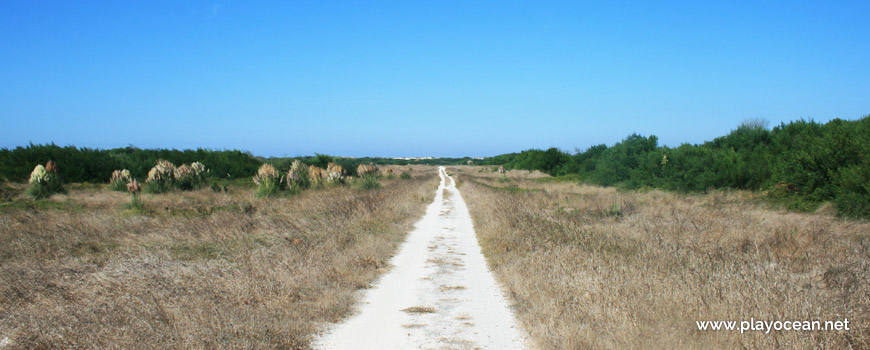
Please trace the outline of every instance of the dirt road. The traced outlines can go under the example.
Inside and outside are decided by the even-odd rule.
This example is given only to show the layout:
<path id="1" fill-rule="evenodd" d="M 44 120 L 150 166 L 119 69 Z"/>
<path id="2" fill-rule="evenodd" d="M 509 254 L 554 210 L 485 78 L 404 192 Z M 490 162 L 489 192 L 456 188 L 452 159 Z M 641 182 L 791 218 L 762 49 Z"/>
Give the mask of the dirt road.
<path id="1" fill-rule="evenodd" d="M 439 167 L 441 181 L 434 201 L 427 209 L 425 216 L 417 223 L 398 253 L 390 262 L 392 267 L 373 288 L 367 291 L 359 311 L 345 322 L 335 325 L 313 343 L 315 348 L 324 349 L 526 349 L 526 336 L 518 325 L 505 297 L 488 268 L 479 246 L 465 202 L 444 168 Z"/>

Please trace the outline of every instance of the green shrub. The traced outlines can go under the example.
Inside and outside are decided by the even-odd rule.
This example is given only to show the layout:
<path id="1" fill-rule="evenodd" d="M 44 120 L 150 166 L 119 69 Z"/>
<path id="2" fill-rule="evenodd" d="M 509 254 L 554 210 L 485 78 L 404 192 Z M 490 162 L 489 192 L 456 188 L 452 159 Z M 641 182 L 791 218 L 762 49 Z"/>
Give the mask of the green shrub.
<path id="1" fill-rule="evenodd" d="M 368 190 L 372 190 L 379 189 L 381 186 L 376 176 L 368 175 L 357 179 L 356 184 L 357 188 L 368 191 Z"/>
<path id="2" fill-rule="evenodd" d="M 127 208 L 136 212 L 144 212 L 144 204 L 141 200 L 141 194 L 142 188 L 140 184 L 134 179 L 125 186 L 131 195 L 131 200 L 127 207 Z"/>
<path id="3" fill-rule="evenodd" d="M 187 190 L 195 190 L 200 188 L 206 184 L 206 178 L 205 176 L 207 171 L 202 163 L 198 162 L 195 162 L 189 165 L 184 164 L 176 169 L 175 170 L 175 186 L 179 189 L 184 191 Z"/>
<path id="4" fill-rule="evenodd" d="M 288 187 L 293 190 L 301 190 L 308 189 L 311 185 L 311 180 L 309 177 L 309 167 L 300 161 L 298 160 L 294 160 L 291 165 L 290 169 L 287 174 L 286 179 Z"/>
<path id="5" fill-rule="evenodd" d="M 161 159 L 157 161 L 157 165 L 151 168 L 148 174 L 146 181 L 145 191 L 149 193 L 155 193 L 153 194 L 163 193 L 172 190 L 175 185 L 175 175 L 176 169 L 175 165 L 170 162 Z"/>
<path id="6" fill-rule="evenodd" d="M 37 165 L 32 172 L 29 180 L 30 186 L 26 192 L 28 196 L 37 199 L 47 198 L 56 193 L 65 193 L 62 181 L 58 173 L 57 164 L 50 160 L 45 166 Z"/>
<path id="7" fill-rule="evenodd" d="M 252 178 L 257 187 L 255 194 L 258 197 L 273 197 L 278 195 L 281 190 L 283 180 L 279 175 L 276 169 L 271 164 L 263 164 L 259 169 L 256 176 Z"/>
<path id="8" fill-rule="evenodd" d="M 409 172 L 405 171 L 406 172 L 402 172 L 400 176 L 401 179 L 411 179 L 412 177 L 412 176 Z"/>
<path id="9" fill-rule="evenodd" d="M 346 179 L 345 171 L 341 165 L 334 163 L 328 163 L 325 174 L 325 179 L 328 184 L 337 185 L 344 184 Z"/>
<path id="10" fill-rule="evenodd" d="M 838 215 L 853 218 L 866 218 L 870 217 L 870 196 L 861 194 L 859 193 L 851 192 L 839 195 L 835 200 L 835 207 L 837 210 Z"/>
<path id="11" fill-rule="evenodd" d="M 633 189 L 644 188 L 658 188 L 689 192 L 702 192 L 710 188 L 728 188 L 769 191 L 769 201 L 793 210 L 813 211 L 825 202 L 832 202 L 841 216 L 869 218 L 867 208 L 870 197 L 870 132 L 870 115 L 854 121 L 835 119 L 825 124 L 803 120 L 783 124 L 767 130 L 763 122 L 753 121 L 743 123 L 726 135 L 701 144 L 683 144 L 678 147 L 659 146 L 656 137 L 633 134 L 610 147 L 597 145 L 571 156 L 556 149 L 530 150 L 487 158 L 479 163 L 489 165 L 503 164 L 508 169 L 538 170 L 554 175 L 577 173 L 580 179 L 601 185 Z"/>
<path id="12" fill-rule="evenodd" d="M 129 170 L 124 169 L 122 170 L 117 170 L 113 171 L 112 176 L 110 180 L 110 190 L 124 192 L 128 191 L 127 185 L 131 180 L 132 178 Z"/>

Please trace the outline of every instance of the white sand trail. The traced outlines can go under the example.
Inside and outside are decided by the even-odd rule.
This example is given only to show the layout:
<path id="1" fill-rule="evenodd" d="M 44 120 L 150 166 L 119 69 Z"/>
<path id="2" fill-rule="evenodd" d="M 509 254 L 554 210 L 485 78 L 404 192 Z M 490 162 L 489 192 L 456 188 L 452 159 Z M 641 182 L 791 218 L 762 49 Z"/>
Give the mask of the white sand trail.
<path id="1" fill-rule="evenodd" d="M 444 168 L 439 167 L 441 181 L 434 201 L 390 262 L 393 267 L 372 289 L 367 290 L 359 311 L 345 322 L 332 326 L 313 343 L 316 349 L 527 349 L 525 334 L 519 327 L 505 297 L 488 268 L 479 246 L 465 202 Z"/>

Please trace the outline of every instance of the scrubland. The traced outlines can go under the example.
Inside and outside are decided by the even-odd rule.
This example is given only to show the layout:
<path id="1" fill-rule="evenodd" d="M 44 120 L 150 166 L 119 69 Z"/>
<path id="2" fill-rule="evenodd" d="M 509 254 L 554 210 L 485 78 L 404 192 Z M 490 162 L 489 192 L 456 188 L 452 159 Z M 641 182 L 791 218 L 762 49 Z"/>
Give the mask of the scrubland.
<path id="1" fill-rule="evenodd" d="M 801 348 L 870 349 L 870 325 L 866 324 L 870 308 L 870 222 L 839 219 L 823 208 L 815 213 L 795 213 L 773 208 L 756 193 L 740 191 L 710 191 L 705 194 L 688 195 L 658 191 L 627 191 L 556 181 L 539 173 L 512 170 L 503 175 L 481 167 L 451 167 L 470 210 L 482 248 L 492 269 L 514 302 L 517 315 L 535 342 L 543 349 L 660 348 Z M 814 320 L 825 321 L 850 320 L 851 331 L 794 331 L 748 332 L 697 330 L 696 320 L 751 320 Z"/>
<path id="2" fill-rule="evenodd" d="M 68 193 L 37 201 L 23 198 L 24 185 L 4 184 L 0 207 L 0 339 L 9 338 L 8 348 L 196 349 L 201 348 L 308 348 L 313 334 L 326 322 L 334 322 L 348 315 L 359 288 L 366 288 L 386 267 L 387 260 L 432 199 L 438 182 L 434 168 L 414 167 L 411 179 L 382 179 L 380 188 L 365 191 L 349 186 L 330 186 L 275 198 L 254 198 L 252 186 L 229 185 L 229 193 L 206 190 L 141 195 L 145 210 L 125 209 L 130 194 L 110 191 L 106 185 L 67 185 Z"/>

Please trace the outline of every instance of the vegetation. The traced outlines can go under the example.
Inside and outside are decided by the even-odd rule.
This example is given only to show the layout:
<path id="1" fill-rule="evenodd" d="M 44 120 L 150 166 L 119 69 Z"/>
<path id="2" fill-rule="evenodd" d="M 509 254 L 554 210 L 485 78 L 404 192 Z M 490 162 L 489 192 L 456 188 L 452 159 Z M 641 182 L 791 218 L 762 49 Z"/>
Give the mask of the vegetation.
<path id="1" fill-rule="evenodd" d="M 126 169 L 112 171 L 112 175 L 110 179 L 110 189 L 114 191 L 124 192 L 128 190 L 127 185 L 129 183 L 133 180 L 130 171 Z"/>
<path id="2" fill-rule="evenodd" d="M 263 164 L 258 170 L 256 175 L 252 178 L 257 187 L 255 194 L 258 197 L 274 197 L 278 195 L 279 191 L 283 189 L 283 179 L 272 165 L 268 164 Z"/>
<path id="3" fill-rule="evenodd" d="M 175 184 L 178 189 L 183 190 L 194 190 L 202 188 L 207 182 L 206 175 L 208 171 L 202 163 L 198 162 L 194 162 L 189 165 L 185 164 L 178 167 L 175 171 Z"/>
<path id="4" fill-rule="evenodd" d="M 385 268 L 389 258 L 433 198 L 438 179 L 433 168 L 415 170 L 413 181 L 384 181 L 381 189 L 362 192 L 348 186 L 333 186 L 288 197 L 255 199 L 250 178 L 232 180 L 233 191 L 172 191 L 159 195 L 140 194 L 150 210 L 131 215 L 129 194 L 103 190 L 103 186 L 68 186 L 69 195 L 41 200 L 16 198 L 0 207 L 0 341 L 8 337 L 6 349 L 70 349 L 93 348 L 130 349 L 305 349 L 324 324 L 349 316 L 360 289 L 368 287 Z"/>
<path id="5" fill-rule="evenodd" d="M 229 179 L 248 178 L 264 163 L 272 164 L 280 174 L 288 174 L 295 161 L 308 166 L 314 166 L 326 171 L 330 163 L 343 169 L 343 175 L 334 179 L 342 183 L 347 176 L 357 177 L 355 170 L 360 164 L 387 165 L 464 165 L 473 158 L 400 159 L 369 157 L 357 158 L 337 157 L 321 154 L 288 158 L 257 158 L 249 154 L 236 150 L 219 151 L 202 149 L 191 150 L 142 149 L 131 147 L 104 150 L 69 146 L 63 147 L 53 144 L 42 145 L 33 144 L 13 149 L 0 149 L 0 178 L 9 181 L 26 181 L 30 172 L 35 165 L 52 159 L 63 169 L 62 176 L 67 182 L 79 182 L 102 183 L 109 181 L 114 190 L 125 191 L 127 180 L 120 182 L 112 182 L 110 175 L 117 169 L 127 169 L 130 178 L 145 180 L 149 172 L 158 160 L 164 160 L 173 164 L 191 164 L 198 162 L 210 171 L 202 177 L 213 179 Z M 164 188 L 151 188 L 146 184 L 146 191 L 165 191 L 172 188 L 191 189 L 207 184 L 206 181 L 189 183 L 183 182 Z M 306 181 L 304 176 L 299 176 L 300 182 L 295 185 L 304 189 L 321 181 L 329 182 L 328 173 L 322 178 Z M 392 174 L 382 174 L 389 179 Z"/>
<path id="6" fill-rule="evenodd" d="M 712 190 L 703 195 L 658 191 L 622 191 L 612 188 L 558 181 L 541 181 L 538 172 L 510 171 L 511 185 L 502 184 L 496 172 L 462 171 L 455 177 L 473 218 L 474 227 L 490 266 L 513 300 L 518 317 L 539 349 L 763 349 L 784 347 L 806 349 L 870 349 L 870 326 L 863 321 L 870 306 L 870 272 L 867 268 L 870 257 L 870 223 L 838 219 L 829 213 L 798 213 L 772 210 L 755 200 L 757 192 Z M 851 331 L 824 331 L 721 332 L 697 330 L 695 321 L 712 320 L 791 320 L 850 321 Z"/>
<path id="7" fill-rule="evenodd" d="M 58 168 L 55 162 L 49 161 L 46 166 L 38 165 L 32 170 L 29 180 L 30 186 L 27 191 L 27 195 L 35 199 L 40 199 L 47 198 L 56 193 L 65 193 L 62 180 L 58 172 Z"/>
<path id="8" fill-rule="evenodd" d="M 357 179 L 356 181 L 356 185 L 359 189 L 369 191 L 367 190 L 372 190 L 380 188 L 381 186 L 378 180 L 377 176 L 372 175 L 368 175 Z"/>
<path id="9" fill-rule="evenodd" d="M 291 167 L 287 174 L 286 179 L 288 188 L 295 190 L 301 190 L 308 189 L 311 185 L 311 181 L 308 170 L 308 166 L 298 160 L 293 160 Z"/>
<path id="10" fill-rule="evenodd" d="M 135 212 L 144 212 L 144 205 L 141 199 L 141 193 L 142 189 L 140 184 L 134 178 L 126 185 L 127 189 L 131 196 L 131 199 L 128 208 Z"/>
<path id="11" fill-rule="evenodd" d="M 78 148 L 73 146 L 61 147 L 54 144 L 42 145 L 31 144 L 25 147 L 18 147 L 14 149 L 0 149 L 0 177 L 12 181 L 26 181 L 30 172 L 35 165 L 51 160 L 55 161 L 61 170 L 60 175 L 68 182 L 80 182 L 105 183 L 115 169 L 129 169 L 131 176 L 142 181 L 159 158 L 176 164 L 189 164 L 201 161 L 210 171 L 210 176 L 216 178 L 246 178 L 256 171 L 262 162 L 250 155 L 236 150 L 215 151 L 202 149 L 190 150 L 141 149 L 130 147 L 104 150 L 85 148 Z"/>
<path id="12" fill-rule="evenodd" d="M 764 124 L 756 121 L 744 123 L 727 135 L 699 145 L 684 144 L 674 148 L 658 145 L 657 137 L 633 134 L 610 147 L 597 145 L 572 155 L 553 148 L 546 150 L 531 150 L 488 158 L 482 164 L 503 165 L 509 169 L 538 170 L 554 176 L 577 174 L 583 181 L 595 184 L 633 189 L 647 187 L 688 192 L 703 192 L 710 188 L 727 188 L 765 191 L 770 199 L 791 209 L 807 211 L 816 209 L 824 202 L 831 201 L 841 216 L 870 218 L 870 115 L 855 121 L 835 119 L 825 124 L 801 120 L 767 129 Z"/>
<path id="13" fill-rule="evenodd" d="M 403 166 L 412 165 L 466 165 L 468 161 L 479 162 L 469 157 L 457 158 L 410 159 L 410 160 L 390 158 L 368 157 L 355 158 L 343 157 L 337 157 L 321 154 L 317 154 L 313 156 L 260 158 L 263 162 L 271 164 L 282 173 L 287 172 L 294 161 L 299 161 L 305 164 L 315 166 L 326 170 L 329 163 L 333 163 L 342 167 L 345 171 L 347 176 L 360 176 L 355 172 L 359 165 L 373 165 L 377 166 L 392 165 L 399 165 Z"/>
<path id="14" fill-rule="evenodd" d="M 176 187 L 175 175 L 176 173 L 176 167 L 173 163 L 161 159 L 157 161 L 157 163 L 148 173 L 145 188 L 146 192 L 156 194 L 163 193 L 171 190 Z"/>

